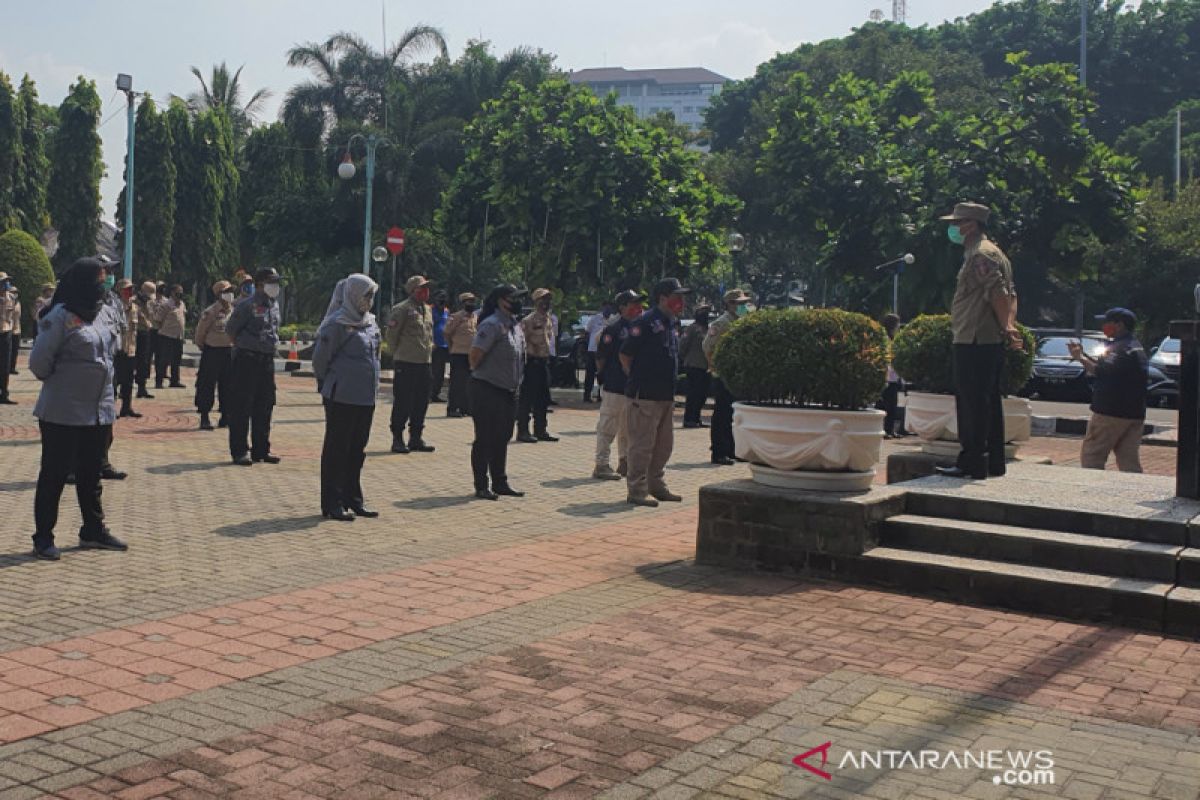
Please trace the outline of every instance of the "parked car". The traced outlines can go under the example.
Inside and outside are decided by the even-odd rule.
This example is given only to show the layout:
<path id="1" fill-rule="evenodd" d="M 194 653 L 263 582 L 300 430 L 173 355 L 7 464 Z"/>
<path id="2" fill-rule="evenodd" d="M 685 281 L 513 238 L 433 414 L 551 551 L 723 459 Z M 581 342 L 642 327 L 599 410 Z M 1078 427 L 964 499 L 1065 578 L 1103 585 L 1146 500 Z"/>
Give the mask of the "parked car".
<path id="1" fill-rule="evenodd" d="M 1066 400 L 1080 402 L 1090 402 L 1092 394 L 1092 378 L 1088 376 L 1082 364 L 1071 359 L 1068 344 L 1080 340 L 1086 353 L 1095 358 L 1102 356 L 1106 348 L 1106 341 L 1101 334 L 1085 334 L 1081 336 L 1054 335 L 1039 339 L 1031 377 L 1022 394 L 1046 400 Z"/>
<path id="2" fill-rule="evenodd" d="M 1177 405 L 1179 391 L 1178 386 L 1181 369 L 1181 340 L 1167 337 L 1156 347 L 1151 350 L 1149 364 L 1151 372 L 1150 402 L 1155 405 L 1173 407 Z M 1155 383 L 1154 378 L 1156 372 L 1161 379 Z"/>

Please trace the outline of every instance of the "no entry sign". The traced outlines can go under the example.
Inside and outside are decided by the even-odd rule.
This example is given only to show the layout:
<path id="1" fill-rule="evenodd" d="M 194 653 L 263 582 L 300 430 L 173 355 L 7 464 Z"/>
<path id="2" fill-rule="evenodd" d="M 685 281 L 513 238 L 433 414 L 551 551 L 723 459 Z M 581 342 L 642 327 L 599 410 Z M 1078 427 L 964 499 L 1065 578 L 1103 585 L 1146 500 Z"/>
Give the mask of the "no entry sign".
<path id="1" fill-rule="evenodd" d="M 393 227 L 386 233 L 386 248 L 394 255 L 399 255 L 404 251 L 405 245 L 405 234 L 404 230 L 398 227 Z"/>

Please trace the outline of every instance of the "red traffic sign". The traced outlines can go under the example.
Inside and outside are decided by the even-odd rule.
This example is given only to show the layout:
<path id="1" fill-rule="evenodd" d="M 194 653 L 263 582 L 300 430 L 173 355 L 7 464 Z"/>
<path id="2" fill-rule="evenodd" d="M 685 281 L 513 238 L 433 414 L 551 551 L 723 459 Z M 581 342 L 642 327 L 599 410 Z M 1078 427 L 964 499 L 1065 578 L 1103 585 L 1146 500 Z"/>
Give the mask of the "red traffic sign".
<path id="1" fill-rule="evenodd" d="M 399 255 L 404 251 L 405 245 L 405 234 L 404 230 L 398 227 L 393 227 L 386 233 L 386 248 L 394 255 Z"/>

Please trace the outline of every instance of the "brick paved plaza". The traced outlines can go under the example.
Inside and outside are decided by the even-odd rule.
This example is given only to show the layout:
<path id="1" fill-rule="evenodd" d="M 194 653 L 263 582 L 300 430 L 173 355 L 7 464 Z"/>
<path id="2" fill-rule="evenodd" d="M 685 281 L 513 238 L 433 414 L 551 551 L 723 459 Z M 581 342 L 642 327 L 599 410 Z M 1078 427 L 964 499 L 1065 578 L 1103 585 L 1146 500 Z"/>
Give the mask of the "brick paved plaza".
<path id="1" fill-rule="evenodd" d="M 0 797 L 511 798 L 765 797 L 882 798 L 1191 798 L 1200 796 L 1200 645 L 1126 630 L 968 607 L 844 585 L 695 567 L 693 558 L 698 487 L 746 472 L 709 466 L 706 431 L 679 431 L 668 482 L 686 501 L 656 510 L 625 506 L 623 485 L 590 480 L 595 409 L 561 407 L 550 421 L 561 442 L 512 448 L 511 479 L 529 497 L 492 503 L 470 500 L 470 420 L 430 419 L 431 455 L 388 455 L 387 401 L 378 410 L 365 476 L 368 502 L 384 515 L 348 524 L 321 520 L 317 496 L 323 412 L 310 380 L 281 376 L 274 440 L 282 465 L 230 466 L 223 432 L 196 432 L 190 390 L 165 390 L 139 406 L 146 418 L 119 422 L 112 461 L 131 478 L 104 486 L 111 527 L 132 546 L 127 554 L 68 549 L 58 564 L 28 558 L 39 442 L 31 410 L 38 388 L 24 371 L 0 417 Z M 996 768 L 931 769 L 842 766 L 845 752 L 878 751 L 1052 751 L 1054 785 L 1005 786 Z M 1026 451 L 1066 463 L 1077 460 L 1078 439 L 1038 439 Z M 827 780 L 791 760 L 830 741 Z M 74 545 L 78 512 L 69 493 L 58 533 L 60 544 Z M 1144 450 L 1149 469 L 1170 472 L 1173 450 Z"/>

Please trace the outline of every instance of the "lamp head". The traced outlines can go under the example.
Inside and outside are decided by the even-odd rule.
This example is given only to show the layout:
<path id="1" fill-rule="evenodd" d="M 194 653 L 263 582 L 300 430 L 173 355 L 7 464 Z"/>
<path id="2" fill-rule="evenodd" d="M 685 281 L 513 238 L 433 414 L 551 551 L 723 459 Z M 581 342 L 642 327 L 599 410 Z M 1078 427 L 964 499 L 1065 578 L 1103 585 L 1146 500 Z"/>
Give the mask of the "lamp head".
<path id="1" fill-rule="evenodd" d="M 912 265 L 915 261 L 915 256 L 910 253 L 903 255 L 903 262 L 907 265 Z"/>
<path id="2" fill-rule="evenodd" d="M 383 246 L 376 246 L 372 252 L 372 258 L 375 262 L 380 263 L 386 261 L 389 255 L 389 251 Z"/>
<path id="3" fill-rule="evenodd" d="M 340 179 L 347 180 L 352 179 L 356 174 L 356 168 L 348 151 L 344 156 L 342 162 L 338 165 L 337 172 Z"/>
<path id="4" fill-rule="evenodd" d="M 117 75 L 116 82 L 116 87 L 119 91 L 126 92 L 132 91 L 133 85 L 132 75 L 121 73 Z"/>

